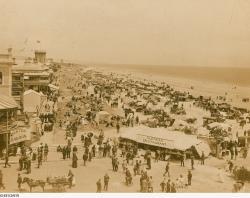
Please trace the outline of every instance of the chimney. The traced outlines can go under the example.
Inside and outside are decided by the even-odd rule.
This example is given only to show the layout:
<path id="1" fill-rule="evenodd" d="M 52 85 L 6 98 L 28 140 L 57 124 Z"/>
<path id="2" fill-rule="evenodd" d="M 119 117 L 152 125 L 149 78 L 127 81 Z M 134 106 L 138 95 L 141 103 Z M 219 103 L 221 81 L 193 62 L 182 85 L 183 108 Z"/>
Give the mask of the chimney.
<path id="1" fill-rule="evenodd" d="M 9 57 L 12 57 L 12 48 L 8 48 L 8 53 Z"/>

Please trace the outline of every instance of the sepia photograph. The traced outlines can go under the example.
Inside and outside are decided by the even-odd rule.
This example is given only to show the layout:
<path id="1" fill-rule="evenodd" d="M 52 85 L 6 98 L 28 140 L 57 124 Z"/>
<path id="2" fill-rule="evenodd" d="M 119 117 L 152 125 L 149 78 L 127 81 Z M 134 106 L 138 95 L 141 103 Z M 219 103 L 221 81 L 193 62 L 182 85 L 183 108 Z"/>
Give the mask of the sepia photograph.
<path id="1" fill-rule="evenodd" d="M 11 193 L 21 196 L 27 193 L 50 193 L 63 195 L 74 193 L 196 193 L 250 193 L 250 158 L 248 154 L 250 142 L 250 0 L 9 0 L 0 0 L 0 189 L 1 198 Z"/>

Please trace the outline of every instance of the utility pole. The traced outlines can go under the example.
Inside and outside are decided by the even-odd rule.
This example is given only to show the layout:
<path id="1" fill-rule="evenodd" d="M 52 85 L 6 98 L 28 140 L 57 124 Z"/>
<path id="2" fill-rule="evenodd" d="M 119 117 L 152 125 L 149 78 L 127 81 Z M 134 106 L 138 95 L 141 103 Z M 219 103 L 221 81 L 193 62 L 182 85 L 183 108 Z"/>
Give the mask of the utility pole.
<path id="1" fill-rule="evenodd" d="M 7 126 L 6 127 L 6 156 L 8 156 L 9 152 L 9 129 L 8 124 L 9 126 L 8 115 L 8 108 L 6 111 L 7 118 L 6 121 Z"/>

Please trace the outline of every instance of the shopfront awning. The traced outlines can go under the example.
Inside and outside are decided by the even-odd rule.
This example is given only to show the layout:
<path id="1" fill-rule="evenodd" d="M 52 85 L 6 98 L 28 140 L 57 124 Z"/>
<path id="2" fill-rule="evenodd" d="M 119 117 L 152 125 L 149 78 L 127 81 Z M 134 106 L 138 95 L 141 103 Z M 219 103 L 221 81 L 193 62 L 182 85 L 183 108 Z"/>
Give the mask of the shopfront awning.
<path id="1" fill-rule="evenodd" d="M 0 94 L 0 110 L 10 109 L 17 108 L 18 108 L 18 105 L 15 100 L 11 97 L 4 95 Z"/>

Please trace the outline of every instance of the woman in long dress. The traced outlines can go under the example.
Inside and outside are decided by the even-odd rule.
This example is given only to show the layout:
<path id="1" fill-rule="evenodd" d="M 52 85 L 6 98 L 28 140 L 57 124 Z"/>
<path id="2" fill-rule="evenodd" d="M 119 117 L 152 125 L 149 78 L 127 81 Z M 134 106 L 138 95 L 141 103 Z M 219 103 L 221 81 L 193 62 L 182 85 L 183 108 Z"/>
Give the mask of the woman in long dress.
<path id="1" fill-rule="evenodd" d="M 219 167 L 218 176 L 218 182 L 223 183 L 224 183 L 224 179 L 223 174 L 221 169 Z"/>
<path id="2" fill-rule="evenodd" d="M 21 155 L 21 149 L 18 145 L 17 150 L 17 151 L 16 155 L 19 156 Z"/>

